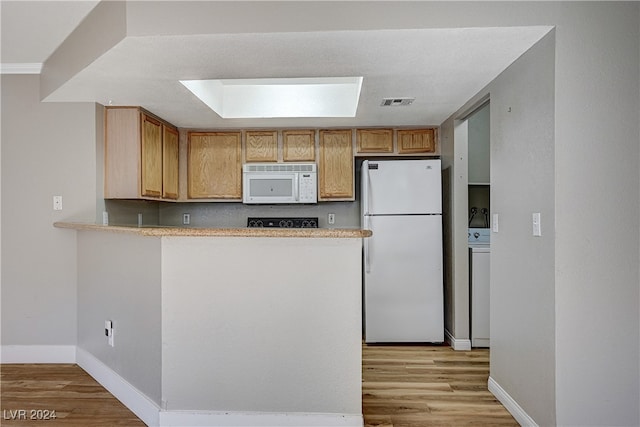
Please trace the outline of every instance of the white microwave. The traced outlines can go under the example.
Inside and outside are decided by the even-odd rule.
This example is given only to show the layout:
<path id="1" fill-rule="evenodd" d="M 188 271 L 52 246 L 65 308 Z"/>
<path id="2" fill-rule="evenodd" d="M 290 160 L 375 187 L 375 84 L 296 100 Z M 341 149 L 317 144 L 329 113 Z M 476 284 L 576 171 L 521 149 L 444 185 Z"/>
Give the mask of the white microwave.
<path id="1" fill-rule="evenodd" d="M 249 204 L 303 203 L 317 203 L 317 175 L 315 163 L 293 164 L 277 164 L 256 163 L 243 165 L 243 202 Z"/>

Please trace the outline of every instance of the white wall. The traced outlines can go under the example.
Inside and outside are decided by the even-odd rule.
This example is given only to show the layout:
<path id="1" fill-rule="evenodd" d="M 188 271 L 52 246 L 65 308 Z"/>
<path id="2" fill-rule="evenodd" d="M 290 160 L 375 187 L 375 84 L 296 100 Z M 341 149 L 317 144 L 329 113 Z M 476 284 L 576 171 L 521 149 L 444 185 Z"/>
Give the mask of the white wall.
<path id="1" fill-rule="evenodd" d="M 70 218 L 91 221 L 95 218 L 95 143 L 95 117 L 94 104 L 80 103 L 50 104 L 40 103 L 39 75 L 2 75 L 2 215 L 2 345 L 76 345 L 76 247 L 74 233 L 52 227 L 54 221 Z M 52 195 L 63 195 L 63 210 L 54 212 L 52 206 Z"/>
<path id="2" fill-rule="evenodd" d="M 361 239 L 232 238 L 163 237 L 162 259 L 163 355 L 162 378 L 163 397 L 169 410 L 200 410 L 295 413 L 329 413 L 356 416 L 361 415 Z"/>

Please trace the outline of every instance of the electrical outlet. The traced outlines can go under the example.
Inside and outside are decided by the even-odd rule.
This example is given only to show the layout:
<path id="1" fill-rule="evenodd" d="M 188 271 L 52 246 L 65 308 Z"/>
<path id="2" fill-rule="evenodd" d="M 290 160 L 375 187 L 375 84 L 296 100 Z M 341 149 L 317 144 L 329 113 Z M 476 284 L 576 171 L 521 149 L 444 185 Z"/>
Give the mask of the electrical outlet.
<path id="1" fill-rule="evenodd" d="M 114 333 L 113 322 L 109 320 L 105 320 L 105 334 L 107 337 L 109 346 L 114 347 Z"/>
<path id="2" fill-rule="evenodd" d="M 184 213 L 183 216 L 183 225 L 189 225 L 190 223 L 190 214 L 188 213 Z"/>
<path id="3" fill-rule="evenodd" d="M 333 225 L 331 224 L 335 224 L 335 214 L 333 213 L 329 213 L 328 216 L 328 224 Z"/>

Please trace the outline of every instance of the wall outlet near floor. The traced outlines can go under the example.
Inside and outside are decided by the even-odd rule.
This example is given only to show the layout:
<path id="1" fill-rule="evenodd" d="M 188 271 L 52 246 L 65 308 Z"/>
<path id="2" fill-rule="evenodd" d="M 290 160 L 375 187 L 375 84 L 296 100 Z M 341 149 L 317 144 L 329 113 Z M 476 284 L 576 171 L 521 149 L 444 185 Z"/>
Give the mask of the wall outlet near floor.
<path id="1" fill-rule="evenodd" d="M 335 213 L 329 213 L 328 216 L 328 224 L 333 225 L 331 224 L 335 224 Z"/>
<path id="2" fill-rule="evenodd" d="M 190 223 L 190 214 L 188 213 L 184 213 L 183 216 L 183 225 L 189 225 Z"/>
<path id="3" fill-rule="evenodd" d="M 107 337 L 109 346 L 114 347 L 114 333 L 113 322 L 110 320 L 106 320 L 105 323 L 105 334 Z"/>

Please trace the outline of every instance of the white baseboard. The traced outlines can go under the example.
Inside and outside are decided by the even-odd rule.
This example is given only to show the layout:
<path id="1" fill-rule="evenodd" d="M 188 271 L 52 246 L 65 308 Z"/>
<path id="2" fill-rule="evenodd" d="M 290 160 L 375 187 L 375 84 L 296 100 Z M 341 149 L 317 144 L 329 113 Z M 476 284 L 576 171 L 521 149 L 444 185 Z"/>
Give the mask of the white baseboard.
<path id="1" fill-rule="evenodd" d="M 156 427 L 238 426 L 257 426 L 261 427 L 280 426 L 285 427 L 292 426 L 360 427 L 364 425 L 362 415 L 323 414 L 289 413 L 238 412 L 224 411 L 199 411 L 163 410 L 154 402 L 94 356 L 82 349 L 77 348 L 77 364 L 81 367 L 149 426 Z"/>
<path id="2" fill-rule="evenodd" d="M 451 333 L 447 330 L 445 330 L 446 338 L 450 343 L 453 350 L 460 351 L 467 351 L 471 350 L 471 341 L 468 339 L 457 339 L 453 337 Z"/>
<path id="3" fill-rule="evenodd" d="M 274 413 L 250 412 L 193 411 L 161 411 L 160 416 L 160 426 L 167 427 L 228 427 L 243 426 L 266 427 L 359 427 L 363 427 L 363 416 L 357 415 L 298 413 Z"/>
<path id="4" fill-rule="evenodd" d="M 63 364 L 72 363 L 76 363 L 76 345 L 5 345 L 0 347 L 0 363 L 8 364 L 27 363 L 58 363 Z"/>
<path id="5" fill-rule="evenodd" d="M 119 400 L 146 424 L 152 427 L 213 427 L 217 426 L 296 427 L 302 426 L 315 427 L 363 427 L 363 415 L 343 414 L 247 412 L 213 411 L 173 411 L 161 410 L 158 405 L 97 358 L 88 352 L 75 346 L 46 346 L 29 345 L 25 346 L 9 345 L 0 347 L 0 363 L 76 363 Z"/>
<path id="6" fill-rule="evenodd" d="M 77 348 L 77 364 L 81 367 L 128 408 L 146 424 L 149 426 L 159 426 L 159 418 L 160 408 L 154 402 L 97 358 L 85 350 Z"/>
<path id="7" fill-rule="evenodd" d="M 488 389 L 503 405 L 511 414 L 521 426 L 532 427 L 538 427 L 537 423 L 526 413 L 523 409 L 493 378 L 489 377 L 488 382 Z"/>

